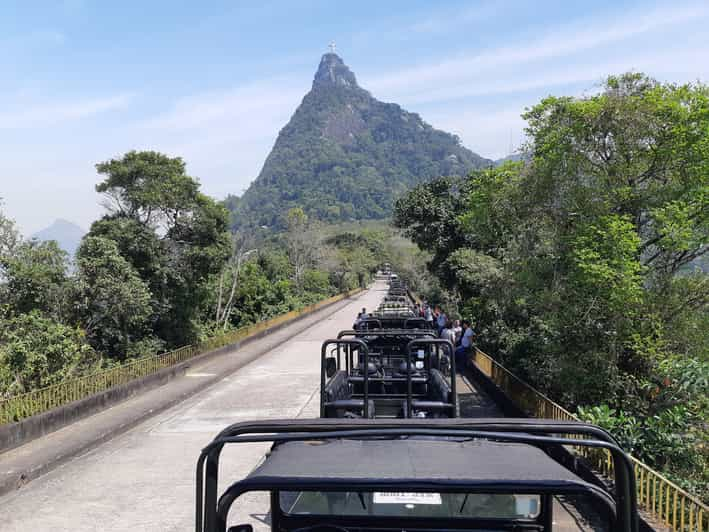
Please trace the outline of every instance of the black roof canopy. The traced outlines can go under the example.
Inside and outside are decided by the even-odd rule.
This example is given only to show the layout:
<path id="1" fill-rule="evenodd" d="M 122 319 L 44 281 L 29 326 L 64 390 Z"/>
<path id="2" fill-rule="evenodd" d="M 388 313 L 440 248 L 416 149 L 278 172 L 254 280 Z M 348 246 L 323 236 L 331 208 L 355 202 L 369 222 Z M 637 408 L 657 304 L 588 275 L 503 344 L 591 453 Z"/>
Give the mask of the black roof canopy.
<path id="1" fill-rule="evenodd" d="M 349 420 L 345 423 L 336 419 L 274 421 L 239 423 L 226 428 L 201 453 L 197 470 L 197 530 L 221 530 L 232 502 L 241 494 L 250 491 L 371 491 L 456 493 L 585 494 L 605 506 L 614 517 L 617 530 L 638 531 L 631 463 L 607 433 L 591 425 L 569 421 L 507 419 L 464 419 L 428 420 L 424 423 L 413 420 Z M 576 445 L 605 448 L 612 453 L 615 472 L 615 497 L 603 487 L 587 483 L 546 453 L 549 445 Z M 219 497 L 217 492 L 219 455 L 225 444 L 270 441 L 275 443 L 262 463 L 245 478 L 234 483 Z M 563 434 L 585 437 L 585 439 L 558 437 Z"/>
<path id="2" fill-rule="evenodd" d="M 508 484 L 525 483 L 546 483 L 558 485 L 585 482 L 536 447 L 526 444 L 470 439 L 439 439 L 410 437 L 402 439 L 336 439 L 286 442 L 275 446 L 262 463 L 244 480 L 249 483 L 258 482 L 277 484 L 284 482 L 306 482 L 316 479 L 323 482 L 346 483 L 364 481 L 379 481 L 405 484 L 423 481 L 439 484 L 473 485 L 491 482 Z"/>

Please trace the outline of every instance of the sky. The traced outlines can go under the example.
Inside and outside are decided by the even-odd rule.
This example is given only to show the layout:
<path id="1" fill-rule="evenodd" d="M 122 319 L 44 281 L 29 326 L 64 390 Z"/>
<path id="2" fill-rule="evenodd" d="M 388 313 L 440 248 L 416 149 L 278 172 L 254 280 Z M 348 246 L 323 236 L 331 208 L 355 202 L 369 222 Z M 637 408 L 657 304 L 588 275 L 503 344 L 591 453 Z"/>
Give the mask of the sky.
<path id="1" fill-rule="evenodd" d="M 62 217 L 86 228 L 103 214 L 94 165 L 134 149 L 156 150 L 185 158 L 189 174 L 200 180 L 203 191 L 217 198 L 242 193 L 258 173 L 279 132 L 310 87 L 320 58 L 331 41 L 360 84 L 381 101 L 396 102 L 437 128 L 457 134 L 465 146 L 487 158 L 500 158 L 517 149 L 524 140 L 523 111 L 548 95 L 584 96 L 598 91 L 604 76 L 638 70 L 664 82 L 709 82 L 709 0 L 643 1 L 596 0 L 592 2 L 497 0 L 431 2 L 423 0 L 337 2 L 312 0 L 275 2 L 271 0 L 191 2 L 184 1 L 10 0 L 0 3 L 0 196 L 5 214 L 15 219 L 24 235 L 30 235 Z"/>

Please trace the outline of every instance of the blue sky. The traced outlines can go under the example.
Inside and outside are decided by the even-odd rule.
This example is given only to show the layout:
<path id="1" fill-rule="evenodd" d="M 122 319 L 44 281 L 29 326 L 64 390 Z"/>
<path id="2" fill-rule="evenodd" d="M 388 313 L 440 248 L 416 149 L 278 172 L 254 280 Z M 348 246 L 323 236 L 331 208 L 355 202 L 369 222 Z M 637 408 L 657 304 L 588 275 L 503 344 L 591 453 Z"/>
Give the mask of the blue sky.
<path id="1" fill-rule="evenodd" d="M 391 1 L 212 2 L 71 0 L 47 2 L 15 0 L 0 4 L 0 194 L 6 211 L 27 235 L 62 217 L 86 227 L 102 214 L 94 164 L 132 149 L 154 149 L 182 156 L 207 193 L 219 198 L 231 193 L 240 194 L 257 175 L 278 133 L 309 88 L 319 60 L 331 39 L 362 85 L 380 100 L 397 102 L 436 127 L 458 134 L 464 145 L 486 157 L 499 158 L 522 142 L 524 124 L 519 114 L 546 95 L 580 95 L 594 92 L 604 76 L 629 70 L 643 71 L 666 82 L 709 81 L 709 0 L 667 2 L 471 1 L 467 2 Z"/>

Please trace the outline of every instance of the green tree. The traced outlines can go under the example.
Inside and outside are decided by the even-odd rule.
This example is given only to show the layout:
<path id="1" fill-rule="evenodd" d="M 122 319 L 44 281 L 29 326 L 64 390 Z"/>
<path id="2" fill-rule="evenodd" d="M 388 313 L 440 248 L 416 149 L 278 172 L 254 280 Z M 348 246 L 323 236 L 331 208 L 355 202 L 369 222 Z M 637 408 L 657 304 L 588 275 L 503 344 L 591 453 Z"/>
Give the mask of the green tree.
<path id="1" fill-rule="evenodd" d="M 481 346 L 499 357 L 505 364 L 569 408 L 605 406 L 625 419 L 635 419 L 634 447 L 639 457 L 673 474 L 677 480 L 706 478 L 706 459 L 700 467 L 692 456 L 702 456 L 700 441 L 709 413 L 705 394 L 694 384 L 696 375 L 705 375 L 709 336 L 706 332 L 709 286 L 706 274 L 690 268 L 709 251 L 709 88 L 700 84 L 660 84 L 640 74 L 608 78 L 602 93 L 583 98 L 549 97 L 527 111 L 529 143 L 525 163 L 513 163 L 473 173 L 467 179 L 441 178 L 415 188 L 396 203 L 394 220 L 417 244 L 434 255 L 428 266 L 449 293 L 460 298 L 462 311 L 475 319 Z M 694 361 L 701 365 L 678 365 L 679 360 Z"/>
<path id="2" fill-rule="evenodd" d="M 0 287 L 2 298 L 16 315 L 38 310 L 60 319 L 66 311 L 66 292 L 69 282 L 67 275 L 67 257 L 65 252 L 59 248 L 55 241 L 40 242 L 34 240 L 15 245 L 13 250 L 0 256 L 0 263 L 5 281 Z"/>
<path id="3" fill-rule="evenodd" d="M 0 209 L 0 257 L 12 252 L 21 239 L 14 220 L 8 218 Z M 2 205 L 2 201 L 0 197 L 0 208 Z"/>
<path id="4" fill-rule="evenodd" d="M 81 330 L 64 325 L 42 315 L 39 311 L 34 310 L 25 314 L 20 314 L 1 321 L 0 332 L 0 397 L 18 394 L 59 382 L 66 378 L 76 376 L 97 364 L 97 356 L 88 344 Z"/>
<path id="5" fill-rule="evenodd" d="M 210 278 L 219 274 L 229 255 L 230 243 L 228 228 L 228 215 L 225 208 L 199 192 L 199 183 L 187 174 L 182 158 L 172 158 L 156 152 L 138 152 L 132 151 L 120 158 L 97 164 L 97 171 L 106 177 L 96 188 L 107 197 L 108 215 L 93 225 L 89 234 L 115 240 L 122 255 L 138 272 L 151 291 L 155 317 L 154 332 L 171 346 L 183 345 L 197 339 L 206 304 L 210 297 Z"/>
<path id="6" fill-rule="evenodd" d="M 305 293 L 309 295 L 306 302 L 309 303 L 313 303 L 333 295 L 333 287 L 330 282 L 329 277 L 327 272 L 314 269 L 309 269 L 304 272 L 303 279 L 303 288 Z"/>
<path id="7" fill-rule="evenodd" d="M 549 97 L 525 113 L 534 161 L 534 201 L 551 211 L 559 223 L 571 215 L 593 217 L 610 213 L 627 216 L 634 225 L 640 241 L 639 252 L 643 263 L 653 273 L 665 278 L 708 251 L 709 232 L 709 88 L 701 84 L 676 85 L 658 83 L 640 73 L 607 78 L 603 93 L 587 98 Z"/>
<path id="8" fill-rule="evenodd" d="M 182 215 L 191 210 L 198 198 L 198 183 L 187 175 L 184 161 L 180 157 L 172 158 L 154 151 L 130 151 L 122 157 L 97 164 L 96 168 L 99 174 L 107 176 L 105 180 L 96 186 L 97 192 L 104 194 L 106 207 L 109 212 L 126 216 L 138 220 L 146 225 L 165 224 L 169 227 L 176 225 Z"/>
<path id="9" fill-rule="evenodd" d="M 316 249 L 316 243 L 309 224 L 308 217 L 300 206 L 288 210 L 286 217 L 287 229 L 286 238 L 288 254 L 290 260 L 294 271 L 294 281 L 298 290 L 302 289 L 303 283 L 303 276 L 305 272 L 313 263 Z"/>
<path id="10" fill-rule="evenodd" d="M 168 272 L 168 262 L 161 238 L 153 228 L 142 223 L 137 218 L 131 218 L 120 214 L 106 216 L 94 222 L 88 235 L 112 240 L 117 246 L 120 253 L 149 285 L 152 292 L 156 294 L 161 294 L 165 276 Z"/>
<path id="11" fill-rule="evenodd" d="M 132 351 L 135 344 L 149 336 L 152 332 L 151 323 L 152 312 L 150 291 L 127 260 L 121 255 L 115 242 L 104 238 L 89 236 L 84 238 L 77 252 L 78 280 L 76 305 L 79 318 L 86 331 L 90 343 L 99 351 L 114 359 L 125 359 Z"/>
<path id="12" fill-rule="evenodd" d="M 321 263 L 334 277 L 339 291 L 344 291 L 354 286 L 365 287 L 367 281 L 382 263 L 387 262 L 382 241 L 384 235 L 376 233 L 364 231 L 358 235 L 352 232 L 340 233 L 326 239 L 324 243 L 330 247 L 326 248 L 321 259 Z M 346 282 L 349 277 L 350 283 Z"/>
<path id="13" fill-rule="evenodd" d="M 289 311 L 301 306 L 302 291 L 297 297 L 293 282 L 289 279 L 267 277 L 257 261 L 248 261 L 243 265 L 240 277 L 240 281 L 235 295 L 232 316 L 232 323 L 237 326 L 241 326 L 264 320 Z"/>
<path id="14" fill-rule="evenodd" d="M 234 299 L 239 283 L 239 279 L 242 267 L 258 250 L 251 247 L 251 240 L 245 233 L 239 232 L 232 235 L 232 251 L 231 256 L 221 273 L 219 277 L 215 318 L 216 325 L 221 327 L 225 330 L 227 329 L 233 309 Z"/>

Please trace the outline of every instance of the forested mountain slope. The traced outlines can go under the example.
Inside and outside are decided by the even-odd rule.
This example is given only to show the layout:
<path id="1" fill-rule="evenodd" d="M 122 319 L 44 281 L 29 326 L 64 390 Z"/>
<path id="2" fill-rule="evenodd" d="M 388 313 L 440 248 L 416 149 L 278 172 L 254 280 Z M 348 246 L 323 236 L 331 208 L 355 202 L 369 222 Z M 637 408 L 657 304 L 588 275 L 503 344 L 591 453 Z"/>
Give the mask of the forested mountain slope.
<path id="1" fill-rule="evenodd" d="M 493 164 L 462 146 L 456 136 L 435 129 L 414 113 L 409 113 L 396 104 L 380 102 L 359 86 L 354 75 L 337 54 L 329 53 L 323 56 L 313 82 L 312 88 L 281 132 L 259 175 L 241 198 L 230 197 L 226 203 L 235 213 L 236 225 L 282 225 L 283 216 L 291 207 L 300 206 L 309 216 L 328 221 L 381 218 L 391 215 L 392 201 L 412 185 L 440 175 L 463 175 L 472 169 Z"/>

